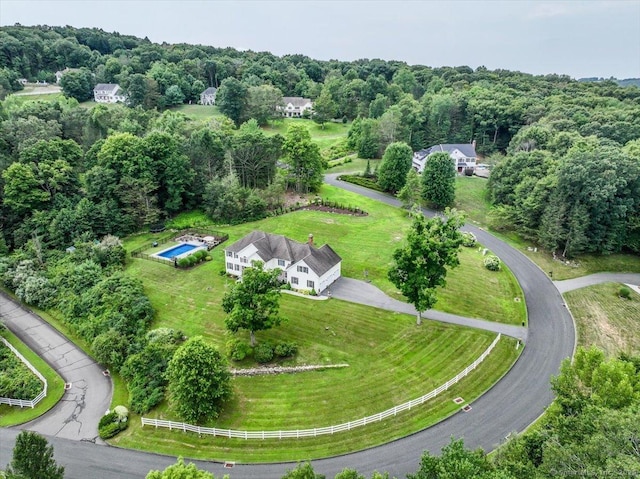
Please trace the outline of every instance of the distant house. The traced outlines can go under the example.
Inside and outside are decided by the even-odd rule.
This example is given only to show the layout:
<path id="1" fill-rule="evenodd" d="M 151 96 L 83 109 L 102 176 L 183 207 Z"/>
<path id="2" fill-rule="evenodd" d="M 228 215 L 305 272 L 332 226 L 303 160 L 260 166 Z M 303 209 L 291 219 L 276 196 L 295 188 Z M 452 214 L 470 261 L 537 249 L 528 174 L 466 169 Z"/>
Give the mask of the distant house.
<path id="1" fill-rule="evenodd" d="M 29 81 L 25 78 L 19 78 L 16 80 L 20 85 L 25 86 L 28 82 Z"/>
<path id="2" fill-rule="evenodd" d="M 97 84 L 94 88 L 94 98 L 97 103 L 112 103 L 123 102 L 123 103 L 127 101 L 127 96 L 118 84 Z"/>
<path id="3" fill-rule="evenodd" d="M 55 75 L 56 79 L 56 84 L 60 84 L 61 79 L 66 73 L 73 72 L 77 72 L 82 71 L 78 68 L 68 68 L 68 67 L 63 70 L 59 71 L 56 71 Z"/>
<path id="4" fill-rule="evenodd" d="M 278 267 L 282 272 L 281 279 L 291 285 L 294 289 L 314 291 L 320 293 L 341 276 L 341 258 L 327 243 L 318 249 L 313 243 L 313 235 L 309 235 L 308 243 L 300 243 L 280 235 L 271 234 L 260 231 L 254 231 L 232 244 L 225 249 L 226 272 L 231 275 L 241 277 L 244 269 L 251 266 L 253 261 L 262 261 L 266 270 L 272 270 Z"/>
<path id="5" fill-rule="evenodd" d="M 305 111 L 311 112 L 313 105 L 312 101 L 310 99 L 299 97 L 283 97 L 281 105 L 277 107 L 277 110 L 281 112 L 284 117 L 302 117 Z"/>
<path id="6" fill-rule="evenodd" d="M 412 165 L 417 172 L 422 173 L 430 155 L 439 152 L 448 152 L 458 172 L 463 172 L 465 169 L 470 168 L 475 171 L 476 166 L 477 156 L 475 149 L 475 141 L 469 144 L 442 144 L 433 146 L 429 148 L 414 152 Z"/>
<path id="7" fill-rule="evenodd" d="M 213 87 L 208 88 L 200 94 L 200 103 L 203 105 L 215 105 L 216 94 L 217 92 L 217 88 Z"/>

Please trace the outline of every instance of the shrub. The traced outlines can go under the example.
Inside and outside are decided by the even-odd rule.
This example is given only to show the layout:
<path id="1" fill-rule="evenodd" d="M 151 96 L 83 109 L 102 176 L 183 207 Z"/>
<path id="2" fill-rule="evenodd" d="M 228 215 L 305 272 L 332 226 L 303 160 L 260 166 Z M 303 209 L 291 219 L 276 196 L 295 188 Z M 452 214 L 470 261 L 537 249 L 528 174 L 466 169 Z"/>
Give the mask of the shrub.
<path id="1" fill-rule="evenodd" d="M 115 436 L 120 432 L 124 430 L 128 427 L 128 421 L 120 421 L 118 414 L 114 412 L 110 412 L 104 416 L 100 419 L 99 426 L 99 435 L 101 439 L 108 439 Z"/>
<path id="2" fill-rule="evenodd" d="M 265 342 L 263 343 L 259 343 L 254 349 L 254 357 L 257 362 L 262 364 L 270 362 L 274 356 L 274 349 L 270 342 Z"/>
<path id="3" fill-rule="evenodd" d="M 466 247 L 475 247 L 477 243 L 477 241 L 476 237 L 473 233 L 469 232 L 463 232 L 462 235 L 462 245 Z"/>
<path id="4" fill-rule="evenodd" d="M 501 268 L 501 263 L 500 259 L 496 256 L 492 255 L 488 255 L 484 260 L 484 265 L 488 270 L 493 271 L 499 271 Z"/>
<path id="5" fill-rule="evenodd" d="M 238 339 L 233 339 L 227 342 L 227 353 L 229 358 L 235 361 L 241 361 L 251 354 L 252 350 L 250 345 L 246 342 Z"/>
<path id="6" fill-rule="evenodd" d="M 378 191 L 383 192 L 385 191 L 376 183 L 375 178 L 366 178 L 361 176 L 351 175 L 341 175 L 337 179 L 344 181 Z"/>
<path id="7" fill-rule="evenodd" d="M 298 351 L 298 347 L 295 343 L 291 342 L 283 342 L 276 343 L 274 350 L 275 355 L 279 357 L 290 357 L 295 355 Z"/>
<path id="8" fill-rule="evenodd" d="M 207 262 L 212 260 L 212 257 L 211 256 L 207 254 L 204 259 L 206 260 L 204 261 L 208 261 Z"/>
<path id="9" fill-rule="evenodd" d="M 188 257 L 184 258 L 179 259 L 177 263 L 178 267 L 183 268 L 188 268 L 190 265 L 190 261 L 189 263 Z"/>
<path id="10" fill-rule="evenodd" d="M 620 288 L 618 293 L 621 298 L 626 299 L 631 299 L 631 291 L 628 287 L 624 286 Z"/>

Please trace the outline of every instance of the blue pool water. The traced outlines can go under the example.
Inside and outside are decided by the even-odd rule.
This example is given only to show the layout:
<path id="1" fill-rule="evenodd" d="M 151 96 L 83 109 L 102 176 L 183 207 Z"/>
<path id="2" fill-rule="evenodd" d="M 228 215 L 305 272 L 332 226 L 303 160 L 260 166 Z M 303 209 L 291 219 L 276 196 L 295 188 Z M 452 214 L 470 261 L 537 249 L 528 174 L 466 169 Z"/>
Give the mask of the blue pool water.
<path id="1" fill-rule="evenodd" d="M 196 246 L 188 244 L 181 244 L 157 254 L 159 256 L 170 259 L 174 257 L 182 254 L 192 250 L 196 248 Z"/>

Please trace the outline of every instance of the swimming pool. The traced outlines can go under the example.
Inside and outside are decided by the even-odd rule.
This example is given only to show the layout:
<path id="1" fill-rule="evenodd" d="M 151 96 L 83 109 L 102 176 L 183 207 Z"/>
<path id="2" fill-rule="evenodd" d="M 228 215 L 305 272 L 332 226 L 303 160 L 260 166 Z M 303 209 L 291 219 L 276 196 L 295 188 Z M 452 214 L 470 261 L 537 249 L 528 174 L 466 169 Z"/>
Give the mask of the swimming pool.
<path id="1" fill-rule="evenodd" d="M 171 248 L 156 254 L 163 258 L 170 259 L 183 254 L 197 248 L 197 246 L 185 243 L 178 245 Z"/>

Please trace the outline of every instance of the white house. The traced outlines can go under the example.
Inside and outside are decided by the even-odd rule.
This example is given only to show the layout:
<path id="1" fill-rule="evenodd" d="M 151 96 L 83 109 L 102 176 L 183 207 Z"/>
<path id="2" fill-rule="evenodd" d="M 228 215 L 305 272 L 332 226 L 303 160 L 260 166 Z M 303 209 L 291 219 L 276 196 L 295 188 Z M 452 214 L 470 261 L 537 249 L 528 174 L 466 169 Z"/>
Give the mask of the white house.
<path id="1" fill-rule="evenodd" d="M 311 112 L 313 105 L 312 101 L 310 99 L 299 97 L 282 97 L 282 105 L 278 106 L 277 110 L 281 112 L 283 116 L 288 117 L 302 117 L 305 111 Z"/>
<path id="2" fill-rule="evenodd" d="M 56 81 L 56 85 L 60 83 L 61 79 L 66 73 L 73 72 L 78 72 L 82 71 L 78 68 L 70 68 L 68 67 L 63 70 L 55 72 Z"/>
<path id="3" fill-rule="evenodd" d="M 319 294 L 341 276 L 341 258 L 327 243 L 318 249 L 313 243 L 313 235 L 309 235 L 308 243 L 300 243 L 280 235 L 271 234 L 260 231 L 254 231 L 229 246 L 225 250 L 225 269 L 228 274 L 241 277 L 244 269 L 251 266 L 253 261 L 262 261 L 266 270 L 271 270 L 278 268 L 282 270 L 281 279 L 291 285 L 293 289 L 304 290 L 313 290 Z"/>
<path id="4" fill-rule="evenodd" d="M 97 84 L 94 88 L 94 98 L 97 103 L 114 103 L 121 102 L 125 103 L 127 101 L 127 97 L 125 93 L 118 84 Z"/>
<path id="5" fill-rule="evenodd" d="M 217 90 L 215 87 L 210 87 L 201 93 L 200 98 L 200 103 L 203 105 L 215 105 L 215 102 Z"/>
<path id="6" fill-rule="evenodd" d="M 465 169 L 470 168 L 475 171 L 477 156 L 475 149 L 475 141 L 469 144 L 442 144 L 433 146 L 414 153 L 412 164 L 414 169 L 419 173 L 423 171 L 429 156 L 434 153 L 441 152 L 448 152 L 458 172 L 463 172 Z"/>

